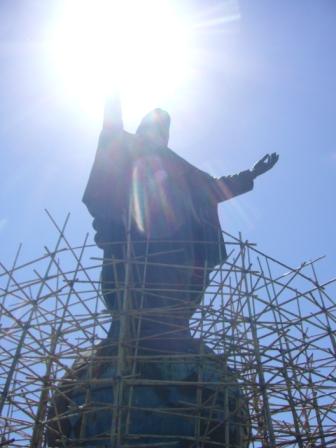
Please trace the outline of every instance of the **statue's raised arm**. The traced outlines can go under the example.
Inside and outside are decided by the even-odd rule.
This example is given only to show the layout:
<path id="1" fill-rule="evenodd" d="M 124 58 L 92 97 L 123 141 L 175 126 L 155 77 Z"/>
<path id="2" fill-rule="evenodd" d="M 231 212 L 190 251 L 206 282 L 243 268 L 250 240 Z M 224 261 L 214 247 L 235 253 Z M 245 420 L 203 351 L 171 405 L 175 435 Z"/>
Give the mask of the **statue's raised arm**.
<path id="1" fill-rule="evenodd" d="M 103 129 L 107 129 L 122 130 L 123 128 L 122 113 L 120 97 L 118 94 L 116 94 L 106 100 L 104 112 Z"/>
<path id="2" fill-rule="evenodd" d="M 97 226 L 107 228 L 112 226 L 112 222 L 116 220 L 120 221 L 121 217 L 124 213 L 128 203 L 128 194 L 130 179 L 131 161 L 129 155 L 129 149 L 132 137 L 129 133 L 125 132 L 123 126 L 121 106 L 119 96 L 115 95 L 107 100 L 104 113 L 103 126 L 99 137 L 98 146 L 94 162 L 84 194 L 83 201 L 91 214 L 95 218 L 94 227 Z M 98 233 L 102 233 L 99 228 Z"/>

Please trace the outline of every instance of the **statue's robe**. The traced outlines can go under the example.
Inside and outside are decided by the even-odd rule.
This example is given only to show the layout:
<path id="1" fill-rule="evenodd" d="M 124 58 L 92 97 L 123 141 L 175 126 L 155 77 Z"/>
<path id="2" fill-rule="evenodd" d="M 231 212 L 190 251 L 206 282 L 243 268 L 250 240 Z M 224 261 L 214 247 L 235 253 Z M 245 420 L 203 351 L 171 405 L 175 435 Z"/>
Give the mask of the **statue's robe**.
<path id="1" fill-rule="evenodd" d="M 250 171 L 245 171 L 233 176 L 222 177 L 219 181 L 190 164 L 166 146 L 159 146 L 140 135 L 129 134 L 120 127 L 103 129 L 99 141 L 98 149 L 83 200 L 94 219 L 93 225 L 97 232 L 96 239 L 97 245 L 104 249 L 104 263 L 102 271 L 103 292 L 107 306 L 112 309 L 120 309 L 122 297 L 114 293 L 117 287 L 123 286 L 125 262 L 121 261 L 112 267 L 112 260 L 124 260 L 128 228 L 133 246 L 132 254 L 140 263 L 146 253 L 147 260 L 158 265 L 150 264 L 146 271 L 146 288 L 152 285 L 166 289 L 163 297 L 148 294 L 142 306 L 149 308 L 191 303 L 190 310 L 185 312 L 183 326 L 188 327 L 187 322 L 202 297 L 202 290 L 207 286 L 210 272 L 219 264 L 225 261 L 227 255 L 217 212 L 218 203 L 253 189 L 253 178 Z M 144 273 L 143 263 L 133 272 L 133 282 L 140 289 Z M 140 304 L 140 295 L 133 305 L 136 309 Z M 135 282 L 136 274 L 139 278 Z"/>
<path id="2" fill-rule="evenodd" d="M 197 264 L 203 266 L 206 259 L 209 270 L 226 259 L 226 252 L 217 211 L 217 207 L 219 203 L 251 190 L 253 186 L 253 175 L 247 170 L 235 175 L 222 177 L 219 181 L 203 171 L 195 167 L 167 147 L 156 147 L 139 138 L 120 129 L 112 129 L 102 130 L 95 160 L 84 195 L 83 201 L 94 218 L 94 226 L 97 231 L 96 243 L 104 249 L 104 243 L 111 242 L 125 241 L 128 222 L 128 211 L 133 215 L 131 225 L 134 237 L 152 240 L 172 240 L 199 243 L 199 247 L 205 246 L 199 259 L 195 260 Z"/>

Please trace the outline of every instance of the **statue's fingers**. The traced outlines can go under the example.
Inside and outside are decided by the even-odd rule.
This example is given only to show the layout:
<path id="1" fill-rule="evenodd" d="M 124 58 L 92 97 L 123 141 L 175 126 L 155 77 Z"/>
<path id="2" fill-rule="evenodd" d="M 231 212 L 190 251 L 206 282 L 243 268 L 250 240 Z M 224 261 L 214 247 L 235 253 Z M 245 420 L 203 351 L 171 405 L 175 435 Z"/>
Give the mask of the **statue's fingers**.
<path id="1" fill-rule="evenodd" d="M 274 166 L 277 162 L 279 157 L 278 154 L 274 153 L 272 155 L 271 166 Z"/>
<path id="2" fill-rule="evenodd" d="M 279 157 L 280 156 L 276 153 L 274 153 L 274 163 L 276 163 L 278 161 Z"/>

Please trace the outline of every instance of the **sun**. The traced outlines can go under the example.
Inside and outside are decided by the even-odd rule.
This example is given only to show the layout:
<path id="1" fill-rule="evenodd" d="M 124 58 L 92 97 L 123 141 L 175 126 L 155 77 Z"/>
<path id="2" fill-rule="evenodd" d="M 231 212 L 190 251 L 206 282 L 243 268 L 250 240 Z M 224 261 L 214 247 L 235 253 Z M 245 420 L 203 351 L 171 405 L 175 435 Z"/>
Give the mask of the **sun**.
<path id="1" fill-rule="evenodd" d="M 111 0 L 85 1 L 66 1 L 52 32 L 50 53 L 52 58 L 52 66 L 65 94 L 77 101 L 82 109 L 91 114 L 101 113 L 102 103 L 107 96 L 117 91 L 121 94 L 124 112 L 134 116 L 165 101 L 182 85 L 187 81 L 191 73 L 191 53 L 190 49 L 191 29 L 186 18 L 181 16 L 174 1 L 143 0 L 139 1 L 132 0 L 115 1 Z"/>

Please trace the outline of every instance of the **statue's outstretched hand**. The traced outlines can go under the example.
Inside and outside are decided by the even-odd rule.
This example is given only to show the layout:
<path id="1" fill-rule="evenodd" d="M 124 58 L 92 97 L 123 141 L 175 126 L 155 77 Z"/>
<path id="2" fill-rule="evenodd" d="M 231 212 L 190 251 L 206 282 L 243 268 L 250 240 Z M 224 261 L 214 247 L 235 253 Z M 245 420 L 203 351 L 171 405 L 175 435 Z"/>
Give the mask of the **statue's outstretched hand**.
<path id="1" fill-rule="evenodd" d="M 254 165 L 252 169 L 252 173 L 254 177 L 254 178 L 266 172 L 272 168 L 277 162 L 279 158 L 279 156 L 276 152 L 271 154 L 267 154 L 263 157 L 257 162 Z"/>

